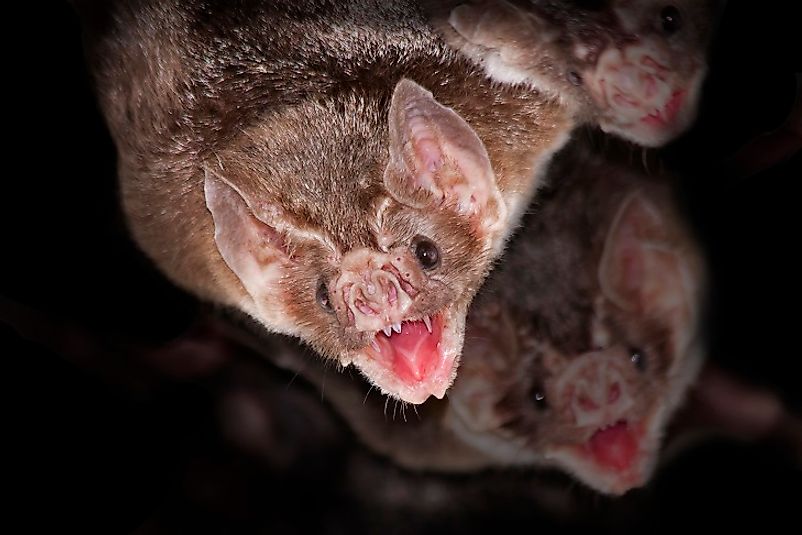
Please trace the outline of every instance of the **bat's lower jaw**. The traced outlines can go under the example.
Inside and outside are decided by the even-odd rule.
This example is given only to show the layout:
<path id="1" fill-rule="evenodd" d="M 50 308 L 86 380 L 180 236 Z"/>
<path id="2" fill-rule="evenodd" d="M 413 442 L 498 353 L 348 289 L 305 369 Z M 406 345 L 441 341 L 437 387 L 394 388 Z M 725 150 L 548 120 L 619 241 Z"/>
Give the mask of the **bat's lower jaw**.
<path id="1" fill-rule="evenodd" d="M 600 123 L 602 131 L 612 134 L 646 148 L 653 148 L 660 147 L 670 142 L 678 137 L 688 129 L 691 123 L 690 119 L 679 119 L 669 122 L 650 112 L 644 115 L 636 122 L 624 124 L 615 122 Z"/>
<path id="2" fill-rule="evenodd" d="M 593 432 L 588 440 L 580 444 L 563 444 L 550 449 L 546 456 L 550 462 L 568 471 L 585 484 L 599 492 L 612 495 L 621 495 L 635 488 L 643 486 L 650 478 L 654 468 L 658 448 L 646 425 L 619 420 L 613 424 L 598 428 Z"/>
<path id="3" fill-rule="evenodd" d="M 697 73 L 686 83 L 676 85 L 666 89 L 664 98 L 654 101 L 644 101 L 630 107 L 620 107 L 604 105 L 599 124 L 603 131 L 623 138 L 645 147 L 660 147 L 680 136 L 691 127 L 697 115 L 702 75 Z"/>
<path id="4" fill-rule="evenodd" d="M 383 331 L 378 332 L 370 346 L 354 353 L 352 363 L 376 386 L 386 395 L 408 403 L 417 404 L 423 403 L 431 396 L 442 399 L 455 378 L 463 341 L 464 315 L 450 307 L 431 317 L 428 326 L 423 320 L 407 321 L 402 322 L 400 332 L 393 331 L 389 336 Z"/>

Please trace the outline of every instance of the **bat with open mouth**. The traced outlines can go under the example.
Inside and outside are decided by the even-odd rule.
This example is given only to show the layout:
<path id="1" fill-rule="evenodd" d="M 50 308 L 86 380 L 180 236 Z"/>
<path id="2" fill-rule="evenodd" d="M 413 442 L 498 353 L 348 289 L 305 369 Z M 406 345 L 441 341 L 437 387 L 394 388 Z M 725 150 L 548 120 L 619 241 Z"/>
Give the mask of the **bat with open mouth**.
<path id="1" fill-rule="evenodd" d="M 550 466 L 562 469 L 599 492 L 618 494 L 647 483 L 657 464 L 666 427 L 695 380 L 704 358 L 704 337 L 701 327 L 705 272 L 703 258 L 680 213 L 663 174 L 651 176 L 575 143 L 551 170 L 554 183 L 511 250 L 472 309 L 469 319 L 462 373 L 449 398 L 451 410 L 446 425 L 499 464 Z"/>
<path id="2" fill-rule="evenodd" d="M 270 331 L 295 336 L 341 366 L 354 365 L 385 394 L 417 405 L 431 396 L 442 397 L 457 373 L 467 307 L 536 187 L 544 164 L 567 139 L 574 121 L 558 101 L 537 92 L 495 84 L 439 37 L 416 2 L 347 1 L 215 2 L 142 1 L 85 4 L 85 43 L 100 105 L 116 145 L 122 204 L 131 233 L 140 247 L 173 282 L 203 299 L 246 312 Z"/>
<path id="3" fill-rule="evenodd" d="M 648 482 L 658 461 L 665 428 L 698 374 L 704 351 L 701 323 L 705 270 L 703 259 L 677 207 L 665 174 L 653 176 L 595 152 L 588 144 L 573 143 L 549 169 L 550 185 L 543 193 L 469 311 L 461 370 L 446 399 L 401 414 L 366 394 L 366 385 L 355 378 L 324 373 L 291 348 L 273 352 L 272 360 L 324 387 L 325 398 L 341 413 L 364 443 L 403 466 L 417 470 L 464 472 L 493 467 L 524 466 L 557 467 L 602 493 L 619 494 Z"/>
<path id="4" fill-rule="evenodd" d="M 660 146 L 677 137 L 689 127 L 696 116 L 702 86 L 707 69 L 707 51 L 722 2 L 685 0 L 674 1 L 640 0 L 482 0 L 474 2 L 432 2 L 435 23 L 448 42 L 482 67 L 493 79 L 506 83 L 527 85 L 555 95 L 574 111 L 579 121 L 596 124 L 603 130 L 644 146 Z"/>

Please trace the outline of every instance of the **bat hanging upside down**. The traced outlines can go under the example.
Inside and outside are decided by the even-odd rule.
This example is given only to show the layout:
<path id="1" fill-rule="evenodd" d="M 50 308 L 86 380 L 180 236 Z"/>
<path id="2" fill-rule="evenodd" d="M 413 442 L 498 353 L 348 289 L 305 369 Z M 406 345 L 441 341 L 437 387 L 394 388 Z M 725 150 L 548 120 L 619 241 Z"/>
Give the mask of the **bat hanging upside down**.
<path id="1" fill-rule="evenodd" d="M 572 110 L 578 121 L 597 125 L 604 131 L 644 146 L 661 146 L 683 133 L 695 119 L 707 65 L 707 51 L 722 4 L 719 0 L 615 0 L 603 1 L 549 0 L 482 0 L 461 2 L 430 0 L 434 23 L 448 42 L 483 68 L 490 77 L 500 82 L 525 85 L 555 96 Z"/>
<path id="2" fill-rule="evenodd" d="M 172 281 L 203 299 L 246 312 L 270 331 L 295 336 L 342 366 L 352 364 L 386 395 L 415 404 L 444 395 L 457 374 L 468 306 L 537 187 L 544 168 L 581 118 L 572 103 L 538 88 L 500 84 L 490 79 L 433 28 L 423 8 L 411 0 L 389 4 L 377 0 L 313 2 L 172 2 L 143 0 L 92 4 L 101 11 L 85 17 L 85 41 L 100 103 L 117 148 L 122 201 L 130 230 L 140 247 Z"/>
<path id="3" fill-rule="evenodd" d="M 426 404 L 404 422 L 387 418 L 382 400 L 366 398 L 367 387 L 358 380 L 329 375 L 310 365 L 302 353 L 287 346 L 268 355 L 278 365 L 297 372 L 323 389 L 326 397 L 366 445 L 410 469 L 447 472 L 469 472 L 491 467 L 522 466 L 557 467 L 602 493 L 619 494 L 648 482 L 657 464 L 665 429 L 697 375 L 703 360 L 704 343 L 700 317 L 703 304 L 705 271 L 703 259 L 673 200 L 665 175 L 652 176 L 601 156 L 585 145 L 574 142 L 549 171 L 550 184 L 505 253 L 504 263 L 494 270 L 472 306 L 468 317 L 461 371 L 445 401 Z"/>

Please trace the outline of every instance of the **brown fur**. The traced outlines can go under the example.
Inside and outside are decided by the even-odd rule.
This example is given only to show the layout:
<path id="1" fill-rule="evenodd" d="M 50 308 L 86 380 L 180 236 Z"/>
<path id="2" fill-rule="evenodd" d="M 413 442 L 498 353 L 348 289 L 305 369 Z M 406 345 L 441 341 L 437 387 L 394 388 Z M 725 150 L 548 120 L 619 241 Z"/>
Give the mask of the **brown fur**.
<path id="1" fill-rule="evenodd" d="M 536 187 L 539 169 L 566 138 L 573 121 L 557 101 L 532 91 L 494 84 L 446 45 L 428 25 L 416 2 L 346 1 L 267 2 L 163 1 L 113 2 L 101 23 L 88 26 L 87 49 L 97 85 L 98 97 L 118 149 L 122 202 L 132 234 L 148 256 L 177 284 L 205 299 L 256 313 L 245 287 L 223 260 L 213 237 L 215 228 L 204 198 L 204 175 L 218 175 L 258 207 L 280 212 L 284 226 L 321 237 L 327 246 L 297 238 L 286 243 L 288 254 L 299 261 L 288 268 L 278 299 L 284 304 L 275 312 L 298 327 L 277 329 L 301 336 L 323 354 L 334 357 L 370 343 L 366 334 L 339 334 L 314 300 L 316 286 L 339 256 L 361 247 L 376 247 L 379 238 L 374 215 L 387 196 L 381 176 L 388 163 L 388 111 L 395 87 L 405 77 L 434 93 L 435 100 L 459 113 L 485 144 L 502 197 L 514 205 L 513 220 Z M 438 298 L 416 303 L 418 314 L 434 313 L 439 303 L 456 302 L 463 310 L 487 273 L 492 254 L 471 240 L 463 222 L 448 211 L 419 210 L 412 214 L 393 205 L 384 214 L 385 231 L 401 242 L 428 228 L 447 254 L 440 273 L 426 289 Z"/>
<path id="2" fill-rule="evenodd" d="M 553 182 L 542 191 L 534 209 L 523 221 L 526 236 L 517 236 L 503 262 L 495 271 L 473 305 L 466 337 L 466 363 L 483 362 L 479 355 L 507 362 L 497 368 L 498 391 L 499 411 L 507 414 L 509 431 L 533 437 L 532 449 L 574 435 L 571 423 L 561 431 L 552 416 L 536 409 L 532 398 L 535 392 L 547 393 L 549 380 L 561 368 L 561 363 L 600 348 L 592 333 L 600 329 L 608 334 L 609 345 L 641 350 L 647 357 L 645 372 L 639 375 L 638 410 L 644 414 L 662 404 L 675 405 L 698 367 L 698 332 L 703 296 L 704 272 L 700 253 L 677 211 L 664 174 L 650 176 L 624 165 L 616 155 L 607 154 L 604 159 L 594 150 L 575 142 L 556 159 L 548 173 Z M 599 271 L 606 240 L 620 205 L 633 192 L 639 192 L 661 211 L 662 225 L 656 238 L 673 248 L 686 265 L 694 281 L 680 312 L 668 312 L 648 302 L 626 310 L 607 296 L 599 281 Z M 681 295 L 683 288 L 666 286 L 666 295 Z M 496 325 L 510 323 L 509 334 L 496 333 Z M 478 345 L 475 358 L 467 336 L 475 336 Z M 509 346 L 507 351 L 493 351 L 502 341 Z M 508 373 L 510 367 L 529 369 L 524 373 Z"/>
<path id="3" fill-rule="evenodd" d="M 502 264 L 496 268 L 473 304 L 469 317 L 462 368 L 447 401 L 430 401 L 411 412 L 409 408 L 385 405 L 360 379 L 322 371 L 291 347 L 273 353 L 273 361 L 302 375 L 323 389 L 322 393 L 369 447 L 408 468 L 450 472 L 473 471 L 492 466 L 545 464 L 544 454 L 552 445 L 587 441 L 590 430 L 576 426 L 554 398 L 554 383 L 561 370 L 583 354 L 599 349 L 592 330 L 600 328 L 610 336 L 605 346 L 620 353 L 626 380 L 632 383 L 631 395 L 638 401 L 627 414 L 635 419 L 662 413 L 650 437 L 658 443 L 668 417 L 679 404 L 700 363 L 699 320 L 704 269 L 690 235 L 677 214 L 664 175 L 650 176 L 615 161 L 606 161 L 582 144 L 576 143 L 557 158 L 549 173 L 551 182 L 511 243 Z M 660 209 L 664 224 L 657 237 L 673 247 L 690 269 L 694 285 L 680 312 L 647 302 L 642 309 L 625 310 L 608 299 L 597 277 L 608 235 L 623 201 L 636 191 Z M 645 354 L 645 370 L 638 370 L 629 364 L 630 350 L 636 348 Z M 576 477 L 604 492 L 611 492 L 591 474 L 573 471 Z M 685 292 L 669 279 L 665 290 L 669 296 Z M 534 398 L 537 393 L 546 394 L 547 408 L 540 407 Z"/>
<path id="4" fill-rule="evenodd" d="M 573 112 L 578 121 L 600 125 L 604 131 L 617 134 L 640 145 L 657 146 L 666 143 L 686 129 L 695 115 L 700 81 L 706 70 L 706 53 L 721 2 L 717 0 L 682 0 L 671 2 L 656 0 L 615 0 L 599 2 L 579 2 L 571 0 L 457 0 L 446 2 L 431 0 L 428 6 L 435 26 L 449 43 L 484 68 L 491 78 L 508 83 L 521 83 L 556 96 Z M 622 50 L 635 46 L 647 48 L 665 67 L 656 77 L 676 89 L 683 88 L 687 93 L 678 118 L 652 130 L 645 129 L 630 117 L 631 110 L 617 105 L 611 97 L 617 92 L 610 88 L 617 84 L 608 78 L 606 88 L 600 88 L 586 77 L 596 77 L 601 68 L 600 58 L 605 51 Z M 632 75 L 622 86 L 630 86 L 623 94 L 643 106 L 642 113 L 649 113 L 651 105 L 664 105 L 665 101 L 641 100 L 645 94 L 632 88 L 645 82 L 636 82 Z M 667 7 L 679 10 L 679 23 L 676 31 L 666 31 L 662 26 L 661 13 Z M 654 76 L 651 67 L 644 67 L 636 78 Z M 633 57 L 628 66 L 633 68 L 639 62 Z"/>

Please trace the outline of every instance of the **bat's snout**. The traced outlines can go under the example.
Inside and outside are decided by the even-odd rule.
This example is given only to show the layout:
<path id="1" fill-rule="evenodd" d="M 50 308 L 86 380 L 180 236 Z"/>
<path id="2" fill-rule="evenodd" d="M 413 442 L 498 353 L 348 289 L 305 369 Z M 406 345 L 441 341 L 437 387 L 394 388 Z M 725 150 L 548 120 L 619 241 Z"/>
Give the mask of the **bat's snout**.
<path id="1" fill-rule="evenodd" d="M 634 403 L 630 392 L 629 383 L 620 365 L 621 357 L 603 352 L 591 352 L 579 358 L 567 368 L 560 383 L 559 398 L 565 401 L 574 420 L 574 424 L 581 427 L 595 428 L 616 421 L 625 416 Z"/>
<path id="2" fill-rule="evenodd" d="M 592 97 L 599 107 L 601 115 L 599 121 L 603 130 L 621 135 L 646 146 L 659 146 L 672 139 L 687 129 L 694 116 L 702 70 L 693 59 L 683 58 L 677 59 L 677 55 L 655 40 L 646 39 L 622 48 L 609 48 L 602 53 L 595 68 L 583 73 Z"/>
<path id="3" fill-rule="evenodd" d="M 413 299 L 417 292 L 410 282 L 409 276 L 405 277 L 393 263 L 393 256 L 367 250 L 350 252 L 343 262 L 341 274 L 336 285 L 336 296 L 344 302 L 347 313 L 346 324 L 362 332 L 372 332 L 383 331 L 388 335 L 393 328 L 398 332 L 413 303 Z"/>

